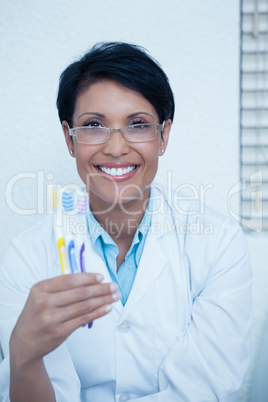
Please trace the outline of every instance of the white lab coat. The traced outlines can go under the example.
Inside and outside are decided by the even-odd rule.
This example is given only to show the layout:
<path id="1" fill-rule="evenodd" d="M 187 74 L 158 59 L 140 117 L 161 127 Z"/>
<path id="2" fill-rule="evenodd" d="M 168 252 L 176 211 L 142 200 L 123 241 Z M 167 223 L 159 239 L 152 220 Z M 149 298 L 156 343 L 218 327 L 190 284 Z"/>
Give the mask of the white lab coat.
<path id="1" fill-rule="evenodd" d="M 162 194 L 162 189 L 156 187 L 153 191 L 155 213 L 152 219 L 152 223 L 129 298 L 125 306 L 118 301 L 109 315 L 95 321 L 91 330 L 86 327 L 78 329 L 57 349 L 45 357 L 45 364 L 54 387 L 57 401 L 64 402 L 88 401 L 97 402 L 121 402 L 133 399 L 140 402 L 194 402 L 235 401 L 249 362 L 249 340 L 251 309 L 251 272 L 249 266 L 248 249 L 241 229 L 229 219 L 206 208 L 206 214 L 200 213 L 198 202 L 174 201 L 172 193 Z M 32 228 L 15 238 L 2 263 L 0 274 L 0 341 L 4 359 L 0 365 L 0 394 L 4 402 L 8 401 L 8 343 L 11 331 L 22 308 L 32 285 L 40 280 L 59 275 L 61 271 L 53 234 L 53 219 L 48 217 Z M 89 238 L 86 258 L 92 272 L 101 272 L 107 281 L 111 280 L 104 262 L 93 248 Z M 197 234 L 197 227 L 203 222 L 203 228 Z"/>

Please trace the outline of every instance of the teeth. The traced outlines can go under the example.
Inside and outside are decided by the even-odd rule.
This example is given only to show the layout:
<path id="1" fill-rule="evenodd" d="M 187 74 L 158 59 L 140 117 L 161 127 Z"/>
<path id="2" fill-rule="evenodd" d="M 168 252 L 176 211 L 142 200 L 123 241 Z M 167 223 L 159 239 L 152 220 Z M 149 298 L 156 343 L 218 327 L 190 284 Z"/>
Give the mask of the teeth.
<path id="1" fill-rule="evenodd" d="M 112 169 L 100 166 L 99 165 L 99 169 L 109 175 L 114 176 L 121 176 L 130 172 L 134 170 L 135 168 L 135 164 L 134 166 L 130 166 L 126 168 L 122 169 L 123 168 L 117 168 L 119 169 L 112 168 Z"/>

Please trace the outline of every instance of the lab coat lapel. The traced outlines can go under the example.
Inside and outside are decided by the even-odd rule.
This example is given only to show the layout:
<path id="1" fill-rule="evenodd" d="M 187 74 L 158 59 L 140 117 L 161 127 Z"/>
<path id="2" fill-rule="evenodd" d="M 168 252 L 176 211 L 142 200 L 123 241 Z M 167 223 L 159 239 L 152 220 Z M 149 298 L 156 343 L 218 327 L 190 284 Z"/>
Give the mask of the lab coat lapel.
<path id="1" fill-rule="evenodd" d="M 102 274 L 104 277 L 103 283 L 109 282 L 113 282 L 110 275 L 108 270 L 106 264 L 96 251 L 94 248 L 90 239 L 87 239 L 86 243 L 85 252 L 85 256 L 86 270 L 87 272 L 98 273 Z M 117 311 L 120 315 L 123 309 L 123 306 L 120 300 L 112 304 L 113 308 Z"/>
<path id="2" fill-rule="evenodd" d="M 154 209 L 157 213 L 153 214 L 151 226 L 149 230 L 137 272 L 130 294 L 121 316 L 120 321 L 125 319 L 127 315 L 131 312 L 147 291 L 148 289 L 160 274 L 167 264 L 169 260 L 169 256 L 165 252 L 163 248 L 163 238 L 169 234 L 174 228 L 174 222 L 173 222 L 170 214 L 165 210 L 160 211 L 159 204 L 165 200 L 161 195 L 157 200 L 154 201 Z M 154 190 L 154 196 L 156 190 Z"/>
<path id="3" fill-rule="evenodd" d="M 126 317 L 133 309 L 142 298 L 152 284 L 160 274 L 167 264 L 168 258 L 161 249 L 160 243 L 156 237 L 152 235 L 148 234 L 147 240 L 142 255 L 133 286 L 119 321 L 123 321 Z"/>

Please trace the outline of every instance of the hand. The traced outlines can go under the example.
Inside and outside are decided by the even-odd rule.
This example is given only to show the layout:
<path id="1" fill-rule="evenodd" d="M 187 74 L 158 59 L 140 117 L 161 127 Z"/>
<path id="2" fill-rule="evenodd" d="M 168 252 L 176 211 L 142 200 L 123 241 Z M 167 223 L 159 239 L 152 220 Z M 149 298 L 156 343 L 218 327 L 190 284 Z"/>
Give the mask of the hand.
<path id="1" fill-rule="evenodd" d="M 99 274 L 85 273 L 80 273 L 61 276 L 39 282 L 33 286 L 23 310 L 14 328 L 11 336 L 10 345 L 11 354 L 16 360 L 18 366 L 23 367 L 28 364 L 42 358 L 57 347 L 76 329 L 105 315 L 110 312 L 112 308 L 110 304 L 120 299 L 121 295 L 117 292 L 118 286 L 114 283 L 108 283 L 102 284 L 103 276 Z"/>

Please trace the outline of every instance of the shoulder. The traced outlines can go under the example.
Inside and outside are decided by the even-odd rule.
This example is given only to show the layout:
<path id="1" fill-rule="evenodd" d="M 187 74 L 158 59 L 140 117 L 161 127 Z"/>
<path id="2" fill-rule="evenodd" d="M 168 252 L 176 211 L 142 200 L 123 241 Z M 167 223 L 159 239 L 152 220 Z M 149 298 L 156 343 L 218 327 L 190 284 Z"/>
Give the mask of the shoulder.
<path id="1" fill-rule="evenodd" d="M 154 199 L 154 203 L 157 204 L 157 211 L 165 215 L 165 217 L 170 216 L 176 228 L 176 232 L 186 238 L 193 236 L 203 237 L 208 239 L 213 238 L 214 240 L 219 236 L 239 232 L 243 232 L 239 224 L 228 216 L 226 216 L 207 206 L 200 200 L 196 197 L 190 196 L 184 193 L 168 189 L 166 187 L 156 184 L 154 184 L 152 191 L 152 195 Z"/>
<path id="2" fill-rule="evenodd" d="M 203 205 L 197 200 L 191 200 L 172 191 L 168 192 L 164 187 L 159 187 L 153 191 L 157 193 L 165 206 L 164 219 L 161 218 L 164 226 L 169 221 L 169 227 L 161 237 L 161 246 L 166 252 L 174 270 L 183 270 L 189 278 L 189 281 L 193 297 L 199 294 L 208 283 L 218 283 L 214 280 L 220 277 L 220 284 L 219 289 L 220 293 L 225 280 L 230 285 L 239 286 L 243 283 L 251 283 L 252 275 L 250 265 L 249 251 L 245 236 L 240 226 L 229 217 L 225 216 L 210 208 Z"/>
<path id="3" fill-rule="evenodd" d="M 5 283 L 12 282 L 16 286 L 22 290 L 28 289 L 30 287 L 35 283 L 39 281 L 58 274 L 57 259 L 57 252 L 54 240 L 53 225 L 53 216 L 48 216 L 41 219 L 34 225 L 14 237 L 10 245 L 2 259 L 0 267 L 0 276 Z"/>
<path id="4" fill-rule="evenodd" d="M 52 242 L 54 238 L 54 221 L 53 216 L 47 216 L 42 218 L 36 223 L 34 225 L 15 236 L 12 241 L 11 246 L 15 248 L 20 250 L 21 252 L 31 256 L 32 258 L 44 256 L 44 254 L 47 254 L 47 250 L 50 250 Z"/>
<path id="5" fill-rule="evenodd" d="M 54 218 L 55 217 L 51 215 L 40 218 L 34 225 L 33 225 L 18 234 L 13 238 L 12 242 L 25 242 L 40 241 L 45 238 L 51 236 L 53 232 Z"/>
<path id="6" fill-rule="evenodd" d="M 175 242 L 192 266 L 198 266 L 203 265 L 203 270 L 210 270 L 223 255 L 234 261 L 244 255 L 248 257 L 248 248 L 244 234 L 239 224 L 229 217 L 222 214 L 203 204 L 197 199 L 191 199 L 183 194 L 173 191 L 157 185 L 153 191 L 154 196 L 158 195 L 162 202 L 165 206 L 163 224 L 166 225 L 166 221 L 169 220 L 169 235 L 169 241 Z"/>

